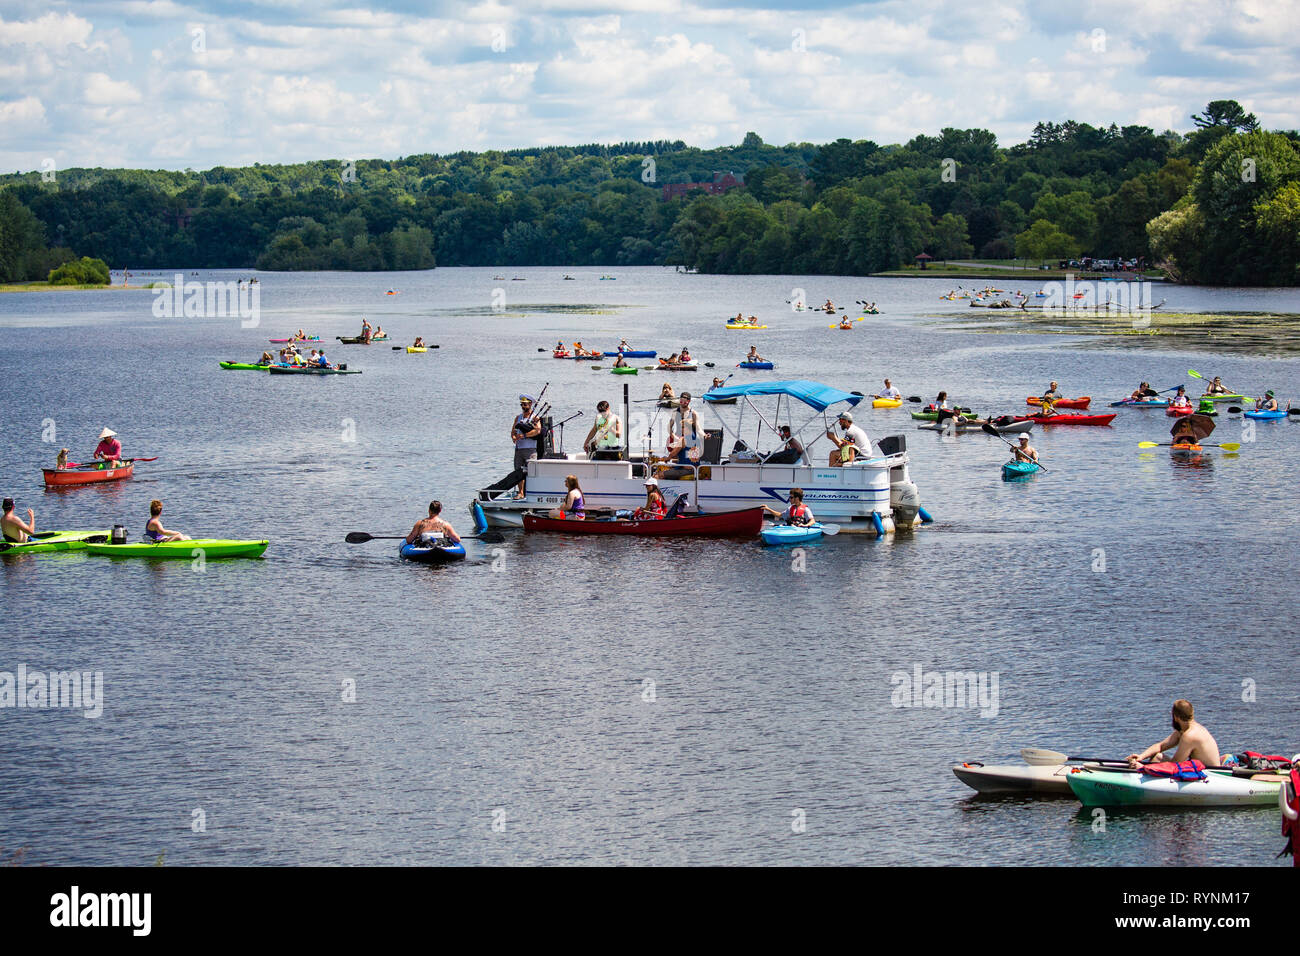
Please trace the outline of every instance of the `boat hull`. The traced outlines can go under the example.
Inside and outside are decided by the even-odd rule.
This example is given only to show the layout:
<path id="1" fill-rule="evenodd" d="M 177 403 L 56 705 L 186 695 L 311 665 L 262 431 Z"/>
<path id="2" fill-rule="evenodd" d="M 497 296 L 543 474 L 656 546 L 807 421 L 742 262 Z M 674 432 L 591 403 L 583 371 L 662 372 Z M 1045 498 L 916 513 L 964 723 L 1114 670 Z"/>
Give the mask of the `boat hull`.
<path id="1" fill-rule="evenodd" d="M 765 506 L 781 511 L 788 506 L 790 488 L 804 488 L 805 500 L 820 522 L 837 524 L 841 531 L 878 534 L 872 515 L 878 515 L 885 533 L 895 531 L 893 487 L 896 483 L 916 495 L 908 474 L 906 453 L 864 460 L 843 468 L 743 463 L 698 466 L 698 478 L 658 475 L 661 490 L 670 502 L 683 493 L 690 493 L 692 505 L 710 513 Z M 649 468 L 641 462 L 595 461 L 577 455 L 567 458 L 529 460 L 526 471 L 525 498 L 517 500 L 513 497 L 518 478 L 480 491 L 476 499 L 491 526 L 522 528 L 525 513 L 561 507 L 568 492 L 563 479 L 570 474 L 577 476 L 588 508 L 634 509 L 643 505 Z M 898 511 L 904 527 L 912 527 L 921 520 L 914 506 Z"/>
<path id="2" fill-rule="evenodd" d="M 1090 404 L 1090 396 L 1085 396 L 1072 399 L 1061 398 L 1053 403 L 1056 408 L 1065 409 L 1083 410 L 1088 408 Z M 1042 397 L 1030 397 L 1026 399 L 1026 404 L 1033 406 L 1042 406 Z"/>
<path id="3" fill-rule="evenodd" d="M 100 531 L 66 531 L 50 533 L 47 537 L 34 538 L 23 544 L 0 543 L 0 555 L 17 555 L 86 550 L 87 540 L 92 538 L 107 540 L 111 533 L 108 529 Z"/>
<path id="4" fill-rule="evenodd" d="M 121 544 L 101 543 L 86 543 L 85 550 L 95 555 L 125 558 L 166 559 L 187 560 L 194 559 L 196 550 L 206 559 L 245 557 L 250 558 L 260 557 L 270 544 L 267 540 L 192 539 L 176 541 L 152 543 L 146 542 Z"/>
<path id="5" fill-rule="evenodd" d="M 523 516 L 523 527 L 526 532 L 544 532 L 585 535 L 684 536 L 754 536 L 761 530 L 764 511 L 756 507 L 736 511 L 697 515 L 680 516 L 672 519 L 646 520 L 581 520 L 561 519 L 528 514 Z"/>
<path id="6" fill-rule="evenodd" d="M 1044 425 L 1074 425 L 1105 426 L 1110 424 L 1117 415 L 1111 414 L 1088 415 L 1016 416 L 1017 420 L 1023 421 L 1027 420 Z"/>
<path id="7" fill-rule="evenodd" d="M 404 542 L 399 545 L 399 554 L 401 558 L 419 563 L 432 564 L 444 564 L 464 559 L 466 554 L 463 543 L 453 544 L 449 542 L 443 545 L 412 545 Z"/>
<path id="8" fill-rule="evenodd" d="M 953 766 L 952 771 L 963 784 L 983 794 L 997 794 L 1028 793 L 1064 797 L 1073 796 L 1067 779 L 1072 769 L 1069 765 L 1042 766 L 1026 765 L 982 765 L 976 761 Z"/>
<path id="9" fill-rule="evenodd" d="M 117 468 L 67 469 L 42 469 L 46 487 L 63 487 L 125 480 L 131 478 L 133 474 L 134 463 L 129 463 Z"/>
<path id="10" fill-rule="evenodd" d="M 1081 770 L 1072 773 L 1066 778 L 1071 790 L 1084 806 L 1174 806 L 1188 808 L 1223 806 L 1276 805 L 1282 778 L 1275 775 L 1240 777 L 1221 771 L 1208 771 L 1206 780 L 1181 781 L 1137 773 L 1091 770 Z"/>

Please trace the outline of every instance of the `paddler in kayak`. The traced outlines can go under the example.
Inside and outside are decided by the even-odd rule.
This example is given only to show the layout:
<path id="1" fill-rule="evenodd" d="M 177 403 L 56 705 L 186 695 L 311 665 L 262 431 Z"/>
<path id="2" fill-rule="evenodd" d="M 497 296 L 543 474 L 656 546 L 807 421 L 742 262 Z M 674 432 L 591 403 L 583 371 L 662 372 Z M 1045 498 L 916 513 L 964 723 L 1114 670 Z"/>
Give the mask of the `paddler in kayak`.
<path id="1" fill-rule="evenodd" d="M 1149 399 L 1158 398 L 1158 393 L 1151 387 L 1150 383 L 1143 381 L 1140 385 L 1128 398 L 1132 401 L 1144 401 Z"/>
<path id="2" fill-rule="evenodd" d="M 414 348 L 423 348 L 427 347 L 422 337 L 423 336 L 416 336 L 412 346 Z"/>
<path id="3" fill-rule="evenodd" d="M 1279 407 L 1273 390 L 1268 390 L 1263 398 L 1256 399 L 1256 409 L 1259 411 L 1278 411 Z"/>
<path id="4" fill-rule="evenodd" d="M 676 401 L 675 391 L 669 382 L 664 382 L 659 398 L 659 401 Z"/>
<path id="5" fill-rule="evenodd" d="M 613 367 L 618 368 L 623 368 L 630 367 L 622 351 L 619 351 L 615 361 Z"/>
<path id="6" fill-rule="evenodd" d="M 844 410 L 838 417 L 838 423 L 844 434 L 841 438 L 828 428 L 825 434 L 838 447 L 829 454 L 829 467 L 839 467 L 845 464 L 850 464 L 859 456 L 869 456 L 871 452 L 871 441 L 866 433 L 861 427 L 854 424 L 852 413 Z"/>
<path id="7" fill-rule="evenodd" d="M 1171 400 L 1170 406 L 1180 408 L 1192 408 L 1191 398 L 1186 394 L 1186 387 L 1179 385 L 1175 394 Z"/>
<path id="8" fill-rule="evenodd" d="M 775 517 L 777 523 L 798 526 L 806 526 L 815 523 L 815 519 L 811 511 L 804 503 L 802 488 L 790 488 L 788 507 L 783 512 L 779 512 L 767 506 L 763 506 L 766 513 Z"/>
<path id="9" fill-rule="evenodd" d="M 330 368 L 331 366 L 323 349 L 320 349 L 316 355 L 316 363 L 318 367 L 325 368 Z"/>
<path id="10" fill-rule="evenodd" d="M 264 351 L 261 357 L 256 364 L 268 366 L 275 364 L 275 359 L 270 351 Z"/>
<path id="11" fill-rule="evenodd" d="M 99 437 L 100 441 L 95 450 L 93 456 L 95 460 L 103 460 L 111 467 L 120 467 L 122 455 L 121 442 L 116 438 L 116 433 L 106 427 L 102 431 Z"/>
<path id="12" fill-rule="evenodd" d="M 1233 394 L 1222 384 L 1220 376 L 1215 376 L 1212 381 L 1208 384 L 1204 393 L 1207 396 Z"/>
<path id="13" fill-rule="evenodd" d="M 683 346 L 679 356 L 678 362 L 681 364 L 691 364 L 693 360 L 689 352 L 688 347 Z"/>
<path id="14" fill-rule="evenodd" d="M 0 515 L 0 531 L 5 542 L 16 544 L 26 543 L 29 536 L 36 534 L 34 512 L 30 507 L 26 512 L 28 521 L 24 522 L 16 516 L 14 499 L 7 497 L 3 499 Z"/>
<path id="15" fill-rule="evenodd" d="M 1050 400 L 1054 403 L 1060 400 L 1063 396 L 1059 389 L 1059 384 L 1055 381 L 1051 381 L 1048 390 L 1043 393 L 1042 400 L 1045 403 Z"/>
<path id="16" fill-rule="evenodd" d="M 886 378 L 883 383 L 884 385 L 882 392 L 873 396 L 875 398 L 882 399 L 901 400 L 901 393 L 897 388 L 893 386 L 890 379 Z"/>
<path id="17" fill-rule="evenodd" d="M 1217 743 L 1205 727 L 1195 720 L 1193 705 L 1185 699 L 1179 699 L 1172 704 L 1171 723 L 1173 732 L 1161 742 L 1152 745 L 1139 754 L 1130 754 L 1127 758 L 1130 767 L 1137 768 L 1141 762 L 1158 755 L 1172 748 L 1177 748 L 1170 759 L 1177 761 L 1199 760 L 1207 767 L 1221 767 L 1221 757 Z"/>
<path id="18" fill-rule="evenodd" d="M 1012 447 L 1012 461 L 1023 462 L 1038 463 L 1039 459 L 1037 451 L 1029 443 L 1028 435 L 1022 434 L 1019 437 L 1019 447 Z"/>
<path id="19" fill-rule="evenodd" d="M 160 518 L 163 508 L 161 500 L 155 499 L 150 502 L 150 518 L 147 523 L 144 535 L 145 540 L 154 543 L 188 540 L 192 540 L 188 536 L 178 531 L 170 531 L 163 526 Z"/>
<path id="20" fill-rule="evenodd" d="M 748 363 L 754 363 L 767 361 L 757 352 L 756 346 L 751 345 L 744 361 Z"/>
<path id="21" fill-rule="evenodd" d="M 428 516 L 417 521 L 406 538 L 406 544 L 415 545 L 427 536 L 431 538 L 435 537 L 444 536 L 454 544 L 458 544 L 461 540 L 453 528 L 446 520 L 441 518 L 442 503 L 438 500 L 434 500 L 429 505 Z"/>

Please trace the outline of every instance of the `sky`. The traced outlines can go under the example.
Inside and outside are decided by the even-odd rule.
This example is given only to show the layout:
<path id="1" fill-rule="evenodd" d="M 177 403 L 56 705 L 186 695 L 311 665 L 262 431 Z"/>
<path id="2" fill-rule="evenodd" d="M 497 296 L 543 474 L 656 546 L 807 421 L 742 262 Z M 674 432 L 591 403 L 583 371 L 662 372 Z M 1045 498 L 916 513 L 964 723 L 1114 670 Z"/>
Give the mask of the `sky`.
<path id="1" fill-rule="evenodd" d="M 1080 0 L 1076 2 L 907 0 L 720 3 L 713 0 L 540 0 L 520 3 L 395 0 L 360 5 L 352 0 L 0 0 L 0 171 L 85 167 L 192 169 L 323 159 L 393 158 L 420 153 L 668 139 L 703 147 L 738 144 L 751 129 L 769 143 L 824 142 L 843 137 L 895 144 L 951 126 L 989 128 L 1003 146 L 1025 141 L 1038 121 L 1134 124 L 1183 131 L 1193 128 L 1189 117 L 1214 99 L 1237 99 L 1269 129 L 1300 127 L 1300 45 L 1290 41 L 1300 20 L 1300 0 Z"/>

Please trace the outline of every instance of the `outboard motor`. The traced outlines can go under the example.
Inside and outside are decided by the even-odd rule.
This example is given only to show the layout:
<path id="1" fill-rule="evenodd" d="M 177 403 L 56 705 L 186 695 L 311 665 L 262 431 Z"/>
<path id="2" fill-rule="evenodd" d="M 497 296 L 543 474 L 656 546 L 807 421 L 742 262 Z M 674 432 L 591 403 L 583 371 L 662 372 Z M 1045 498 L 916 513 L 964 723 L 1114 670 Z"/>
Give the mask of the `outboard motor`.
<path id="1" fill-rule="evenodd" d="M 920 508 L 920 497 L 918 488 L 909 480 L 901 480 L 892 483 L 890 489 L 890 498 L 896 529 L 911 529 L 918 516 Z"/>
<path id="2" fill-rule="evenodd" d="M 127 531 L 124 525 L 114 525 L 111 532 L 110 539 L 110 544 L 127 544 Z"/>

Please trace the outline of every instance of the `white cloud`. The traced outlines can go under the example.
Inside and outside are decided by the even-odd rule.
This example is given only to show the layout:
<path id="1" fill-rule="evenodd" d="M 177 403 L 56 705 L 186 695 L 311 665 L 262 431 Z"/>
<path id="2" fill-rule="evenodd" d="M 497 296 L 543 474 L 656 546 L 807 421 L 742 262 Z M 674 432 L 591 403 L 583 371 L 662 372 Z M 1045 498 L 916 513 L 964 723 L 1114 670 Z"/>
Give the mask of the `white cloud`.
<path id="1" fill-rule="evenodd" d="M 143 97 L 130 81 L 117 81 L 102 73 L 91 73 L 86 78 L 84 90 L 85 102 L 95 105 L 119 105 L 139 102 Z"/>

